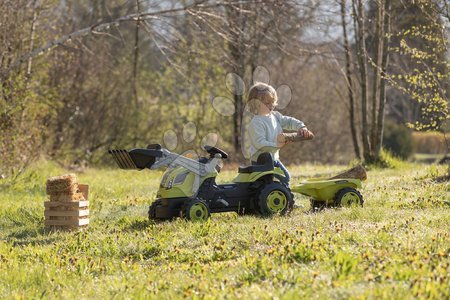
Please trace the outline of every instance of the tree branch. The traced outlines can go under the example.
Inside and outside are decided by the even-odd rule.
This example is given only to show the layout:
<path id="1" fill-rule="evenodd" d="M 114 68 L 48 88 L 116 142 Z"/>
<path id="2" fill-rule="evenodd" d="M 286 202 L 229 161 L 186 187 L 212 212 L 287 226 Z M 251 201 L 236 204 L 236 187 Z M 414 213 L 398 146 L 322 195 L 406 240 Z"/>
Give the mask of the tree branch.
<path id="1" fill-rule="evenodd" d="M 17 68 L 22 64 L 29 61 L 31 59 L 62 45 L 68 41 L 94 33 L 98 33 L 107 30 L 112 27 L 116 27 L 125 22 L 136 22 L 154 18 L 158 16 L 168 15 L 179 12 L 185 12 L 191 9 L 197 8 L 202 9 L 237 5 L 241 4 L 258 3 L 263 3 L 263 1 L 248 0 L 246 1 L 232 1 L 218 2 L 211 4 L 204 4 L 209 0 L 196 0 L 192 4 L 179 8 L 174 8 L 150 12 L 139 12 L 120 17 L 110 22 L 99 23 L 70 33 L 48 43 L 42 47 L 34 49 L 32 52 L 23 55 L 13 62 L 7 69 L 2 71 L 0 75 L 4 78 L 8 77 L 11 71 L 15 70 Z"/>

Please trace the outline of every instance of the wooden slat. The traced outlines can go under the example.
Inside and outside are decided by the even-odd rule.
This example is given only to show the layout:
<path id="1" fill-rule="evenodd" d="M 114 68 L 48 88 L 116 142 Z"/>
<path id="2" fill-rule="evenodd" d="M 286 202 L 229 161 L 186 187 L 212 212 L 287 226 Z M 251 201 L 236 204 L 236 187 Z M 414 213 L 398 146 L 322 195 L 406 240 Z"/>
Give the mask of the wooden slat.
<path id="1" fill-rule="evenodd" d="M 88 216 L 89 214 L 89 210 L 87 209 L 83 209 L 85 210 L 64 211 L 52 210 L 46 210 L 44 211 L 44 215 L 45 217 L 56 216 L 66 216 L 81 217 Z"/>
<path id="2" fill-rule="evenodd" d="M 65 202 L 51 201 L 47 201 L 43 203 L 46 208 L 49 207 L 60 207 L 58 206 L 67 207 L 88 207 L 89 205 L 89 201 L 83 201 Z"/>
<path id="3" fill-rule="evenodd" d="M 79 226 L 88 225 L 89 223 L 89 219 L 79 219 L 77 220 L 45 220 L 44 223 L 47 226 L 55 226 L 53 225 L 60 226 Z"/>

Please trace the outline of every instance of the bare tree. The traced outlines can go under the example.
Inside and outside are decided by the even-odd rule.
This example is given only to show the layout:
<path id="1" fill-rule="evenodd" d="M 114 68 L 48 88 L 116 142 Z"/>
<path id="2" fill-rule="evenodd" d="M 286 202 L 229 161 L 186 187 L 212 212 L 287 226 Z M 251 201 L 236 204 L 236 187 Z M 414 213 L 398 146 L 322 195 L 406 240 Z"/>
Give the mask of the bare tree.
<path id="1" fill-rule="evenodd" d="M 389 54 L 389 49 L 391 30 L 391 0 L 384 0 L 384 7 L 381 15 L 383 19 L 380 26 L 383 26 L 382 35 L 377 38 L 382 41 L 381 54 L 382 57 L 380 66 L 381 66 L 380 74 L 381 79 L 380 86 L 380 90 L 378 103 L 379 103 L 375 137 L 374 140 L 374 153 L 375 157 L 378 157 L 382 147 L 383 142 L 384 120 L 385 116 L 386 94 L 387 75 L 386 73 L 388 64 Z"/>
<path id="2" fill-rule="evenodd" d="M 345 73 L 346 77 L 347 89 L 349 101 L 349 113 L 350 117 L 349 120 L 352 138 L 354 149 L 355 154 L 358 159 L 361 159 L 361 155 L 359 146 L 357 128 L 356 128 L 355 105 L 355 100 L 353 78 L 351 66 L 352 65 L 351 56 L 351 51 L 349 43 L 347 31 L 346 14 L 346 0 L 340 0 L 341 23 L 343 32 L 343 43 L 345 55 Z"/>
<path id="3" fill-rule="evenodd" d="M 374 59 L 370 58 L 366 46 L 366 22 L 365 9 L 362 0 L 353 0 L 352 6 L 353 8 L 354 24 L 356 35 L 355 40 L 357 51 L 359 72 L 361 91 L 361 108 L 362 126 L 363 156 L 365 161 L 369 162 L 378 161 L 381 149 L 386 98 L 385 90 L 386 80 L 384 79 L 388 61 L 388 48 L 390 32 L 390 0 L 380 0 L 376 2 L 376 15 L 374 41 Z M 368 80 L 368 61 L 370 61 L 373 70 L 372 83 L 371 106 L 368 105 L 369 101 Z M 372 115 L 369 122 L 369 114 Z"/>
<path id="4" fill-rule="evenodd" d="M 353 0 L 352 6 L 353 10 L 355 33 L 355 39 L 357 51 L 359 71 L 361 91 L 361 105 L 362 127 L 363 156 L 365 160 L 370 160 L 369 128 L 368 125 L 368 112 L 367 108 L 368 102 L 368 95 L 367 90 L 368 82 L 366 53 L 365 32 L 366 31 L 364 6 L 362 0 Z"/>
<path id="5" fill-rule="evenodd" d="M 112 28 L 117 27 L 122 23 L 127 22 L 139 22 L 143 20 L 147 20 L 169 15 L 172 15 L 179 12 L 185 12 L 194 9 L 204 9 L 221 7 L 250 2 L 251 3 L 260 3 L 260 1 L 227 1 L 223 2 L 219 1 L 215 3 L 208 4 L 206 0 L 199 0 L 185 6 L 167 9 L 162 9 L 154 11 L 133 13 L 122 16 L 110 21 L 98 23 L 72 32 L 64 35 L 57 39 L 49 41 L 46 45 L 35 49 L 30 53 L 27 53 L 21 56 L 12 63 L 6 69 L 2 69 L 0 74 L 5 78 L 13 70 L 31 58 L 38 56 L 53 49 L 54 48 L 63 45 L 67 42 L 81 37 L 107 31 Z"/>

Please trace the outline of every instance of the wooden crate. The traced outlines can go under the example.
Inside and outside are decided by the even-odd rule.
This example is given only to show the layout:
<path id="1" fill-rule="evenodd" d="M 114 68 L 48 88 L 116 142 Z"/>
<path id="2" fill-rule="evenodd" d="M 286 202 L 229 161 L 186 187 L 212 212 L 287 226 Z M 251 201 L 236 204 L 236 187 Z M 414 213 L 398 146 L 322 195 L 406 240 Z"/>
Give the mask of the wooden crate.
<path id="1" fill-rule="evenodd" d="M 58 201 L 48 201 L 44 202 L 45 210 L 44 212 L 45 220 L 44 222 L 45 226 L 60 229 L 73 229 L 81 227 L 86 227 L 89 223 L 89 201 L 60 202 Z"/>
<path id="2" fill-rule="evenodd" d="M 80 201 L 48 201 L 44 202 L 45 209 L 44 213 L 45 219 L 44 223 L 46 227 L 54 229 L 61 229 L 74 230 L 83 229 L 87 227 L 89 223 L 89 208 L 88 193 L 89 189 L 88 185 L 79 184 L 79 189 L 82 196 Z"/>

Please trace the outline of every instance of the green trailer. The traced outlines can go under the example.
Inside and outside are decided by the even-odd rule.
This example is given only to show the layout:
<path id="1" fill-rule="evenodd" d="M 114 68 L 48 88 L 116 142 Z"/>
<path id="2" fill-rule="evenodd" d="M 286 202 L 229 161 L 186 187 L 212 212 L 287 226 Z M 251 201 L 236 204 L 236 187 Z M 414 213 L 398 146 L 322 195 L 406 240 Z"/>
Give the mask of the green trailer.
<path id="1" fill-rule="evenodd" d="M 348 178 L 329 179 L 325 178 L 312 178 L 302 182 L 299 184 L 291 187 L 291 191 L 310 197 L 311 201 L 312 207 L 316 209 L 326 207 L 332 207 L 353 206 L 358 205 L 363 206 L 364 201 L 361 194 L 357 189 L 362 188 L 362 183 L 360 179 Z"/>

